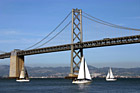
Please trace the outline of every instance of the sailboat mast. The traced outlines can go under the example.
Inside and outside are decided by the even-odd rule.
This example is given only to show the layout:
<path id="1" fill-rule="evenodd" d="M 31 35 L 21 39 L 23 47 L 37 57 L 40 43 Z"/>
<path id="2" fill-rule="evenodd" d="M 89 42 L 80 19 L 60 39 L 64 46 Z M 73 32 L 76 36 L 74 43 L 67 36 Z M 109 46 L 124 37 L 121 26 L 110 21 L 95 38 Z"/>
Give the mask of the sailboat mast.
<path id="1" fill-rule="evenodd" d="M 111 67 L 109 70 L 109 80 L 110 78 L 110 73 L 111 75 L 110 71 Z"/>
<path id="2" fill-rule="evenodd" d="M 84 59 L 84 79 L 86 79 L 86 75 L 85 66 L 85 57 Z"/>

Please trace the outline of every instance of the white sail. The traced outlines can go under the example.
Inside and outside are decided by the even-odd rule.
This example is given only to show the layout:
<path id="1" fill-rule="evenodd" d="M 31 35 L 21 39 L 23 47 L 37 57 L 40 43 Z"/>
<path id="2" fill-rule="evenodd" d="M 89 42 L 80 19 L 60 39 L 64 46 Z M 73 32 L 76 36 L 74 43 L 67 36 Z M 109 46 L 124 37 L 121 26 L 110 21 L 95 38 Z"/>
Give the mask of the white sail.
<path id="1" fill-rule="evenodd" d="M 114 78 L 111 68 L 110 69 L 110 78 Z"/>
<path id="2" fill-rule="evenodd" d="M 78 76 L 78 79 L 90 79 L 91 81 L 91 78 L 87 65 L 85 60 L 83 56 L 82 58 L 80 68 Z"/>
<path id="3" fill-rule="evenodd" d="M 22 71 L 21 69 L 20 77 L 18 78 L 25 78 L 25 70 L 23 66 L 22 67 Z"/>
<path id="4" fill-rule="evenodd" d="M 87 65 L 85 60 L 84 59 L 85 65 L 85 78 L 91 80 L 91 76 L 88 69 Z"/>
<path id="5" fill-rule="evenodd" d="M 112 72 L 111 68 L 110 68 L 106 77 L 106 79 L 113 79 L 114 77 L 114 76 Z"/>
<path id="6" fill-rule="evenodd" d="M 110 72 L 108 70 L 108 73 L 106 77 L 107 80 L 110 76 Z"/>
<path id="7" fill-rule="evenodd" d="M 84 79 L 85 78 L 84 75 L 84 63 L 83 56 L 82 58 L 79 71 L 78 78 L 76 79 Z"/>

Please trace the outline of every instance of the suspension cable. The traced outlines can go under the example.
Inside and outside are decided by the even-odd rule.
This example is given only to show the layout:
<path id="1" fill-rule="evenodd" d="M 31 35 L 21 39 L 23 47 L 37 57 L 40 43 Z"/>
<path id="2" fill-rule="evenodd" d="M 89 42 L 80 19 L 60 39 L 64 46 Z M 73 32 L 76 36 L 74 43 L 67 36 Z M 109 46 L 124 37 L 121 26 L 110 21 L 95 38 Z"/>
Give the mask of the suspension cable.
<path id="1" fill-rule="evenodd" d="M 50 39 L 44 43 L 39 46 L 34 49 L 36 49 L 50 42 L 51 41 L 62 32 L 66 29 L 66 26 L 67 28 L 72 21 L 70 21 L 65 27 L 54 36 Z"/>
<path id="2" fill-rule="evenodd" d="M 86 14 L 87 16 L 85 16 L 83 15 L 83 17 L 87 18 L 88 19 L 92 21 L 97 22 L 97 23 L 103 24 L 103 25 L 106 25 L 111 27 L 114 27 L 114 28 L 119 28 L 119 29 L 126 29 L 126 30 L 135 30 L 135 31 L 140 31 L 140 29 L 130 28 L 128 27 L 121 26 L 107 22 L 97 18 L 99 18 L 94 17 L 84 12 L 83 13 Z M 89 16 L 88 18 L 87 16 Z M 90 17 L 92 17 L 90 18 Z M 95 20 L 94 20 L 95 19 Z M 98 20 L 98 21 L 97 21 Z"/>
<path id="3" fill-rule="evenodd" d="M 97 21 L 86 16 L 82 15 L 84 17 L 88 19 L 97 23 L 109 26 L 114 27 L 113 25 L 108 24 Z M 117 28 L 116 26 L 115 28 Z"/>
<path id="4" fill-rule="evenodd" d="M 49 34 L 39 41 L 31 46 L 25 49 L 26 50 L 31 48 L 37 45 L 43 41 L 47 38 L 60 27 L 69 16 L 70 16 L 71 12 L 60 22 L 60 23 L 56 28 L 49 33 Z"/>

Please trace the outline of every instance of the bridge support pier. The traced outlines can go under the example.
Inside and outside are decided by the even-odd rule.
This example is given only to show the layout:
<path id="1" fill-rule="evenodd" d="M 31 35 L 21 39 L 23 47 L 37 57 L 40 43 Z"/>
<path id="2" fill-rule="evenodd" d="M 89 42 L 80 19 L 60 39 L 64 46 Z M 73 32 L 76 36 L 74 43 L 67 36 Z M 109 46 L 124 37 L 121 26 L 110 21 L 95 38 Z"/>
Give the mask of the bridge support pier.
<path id="1" fill-rule="evenodd" d="M 82 10 L 80 9 L 72 9 L 72 31 L 71 42 L 72 44 L 77 43 L 82 43 L 83 41 L 82 25 Z M 75 46 L 71 45 L 71 68 L 69 76 L 69 78 L 73 78 L 77 77 L 77 75 L 79 72 L 79 65 L 80 65 L 83 54 L 83 50 L 82 48 L 80 49 L 76 49 L 78 50 L 74 49 L 74 47 Z"/>
<path id="2" fill-rule="evenodd" d="M 22 67 L 24 64 L 24 56 L 17 56 L 17 52 L 20 50 L 15 49 L 17 50 L 15 50 L 11 52 L 10 61 L 10 65 L 9 78 L 15 78 L 19 77 Z"/>

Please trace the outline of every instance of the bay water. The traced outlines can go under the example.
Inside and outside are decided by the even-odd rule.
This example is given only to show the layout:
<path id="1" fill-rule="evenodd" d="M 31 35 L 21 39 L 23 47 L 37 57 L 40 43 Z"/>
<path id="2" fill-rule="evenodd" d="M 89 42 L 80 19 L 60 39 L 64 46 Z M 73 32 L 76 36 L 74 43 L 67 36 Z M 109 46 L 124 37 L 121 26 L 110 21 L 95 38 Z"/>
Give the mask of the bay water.
<path id="1" fill-rule="evenodd" d="M 118 79 L 117 81 L 113 82 L 108 82 L 104 80 L 106 79 L 101 78 L 97 78 L 93 79 L 93 82 L 89 84 L 72 84 L 72 80 L 68 79 L 60 79 L 56 78 L 48 79 L 50 78 L 45 79 L 46 78 L 42 79 L 30 79 L 30 82 L 26 83 L 20 83 L 15 81 L 17 80 L 13 79 L 0 79 L 0 93 L 140 93 L 140 79 L 127 79 L 129 78 L 123 79 Z"/>

